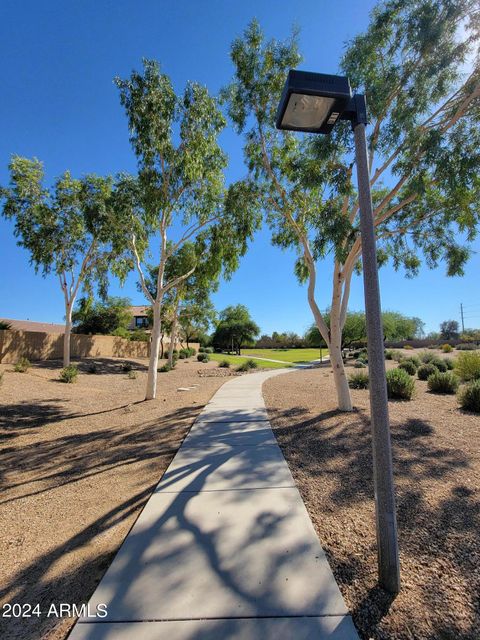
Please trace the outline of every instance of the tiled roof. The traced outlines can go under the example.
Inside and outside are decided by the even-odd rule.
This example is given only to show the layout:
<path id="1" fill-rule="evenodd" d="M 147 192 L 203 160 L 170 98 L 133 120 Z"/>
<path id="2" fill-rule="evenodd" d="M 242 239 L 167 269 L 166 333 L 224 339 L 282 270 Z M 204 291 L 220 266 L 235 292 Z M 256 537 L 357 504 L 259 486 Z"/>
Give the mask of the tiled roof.
<path id="1" fill-rule="evenodd" d="M 27 320 L 18 320 L 6 318 L 1 318 L 2 321 L 8 322 L 13 330 L 53 333 L 64 333 L 65 329 L 65 324 L 51 323 L 39 322 Z"/>

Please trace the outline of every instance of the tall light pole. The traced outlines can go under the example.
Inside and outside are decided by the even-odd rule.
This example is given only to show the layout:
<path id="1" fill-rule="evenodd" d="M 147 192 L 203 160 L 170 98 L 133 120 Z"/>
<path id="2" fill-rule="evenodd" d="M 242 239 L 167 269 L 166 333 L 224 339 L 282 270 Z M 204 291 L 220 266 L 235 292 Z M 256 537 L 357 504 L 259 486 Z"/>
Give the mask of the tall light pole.
<path id="1" fill-rule="evenodd" d="M 400 586 L 400 576 L 396 514 L 384 355 L 383 335 L 372 202 L 371 198 L 366 133 L 367 116 L 365 95 L 352 96 L 349 81 L 346 77 L 291 70 L 288 75 L 278 109 L 276 126 L 280 129 L 325 134 L 329 134 L 338 120 L 349 120 L 352 124 L 355 142 L 355 152 L 359 197 L 360 219 L 365 305 L 366 310 L 368 359 L 369 364 L 371 423 L 373 450 L 373 469 L 376 515 L 379 585 L 392 593 L 398 593 Z"/>

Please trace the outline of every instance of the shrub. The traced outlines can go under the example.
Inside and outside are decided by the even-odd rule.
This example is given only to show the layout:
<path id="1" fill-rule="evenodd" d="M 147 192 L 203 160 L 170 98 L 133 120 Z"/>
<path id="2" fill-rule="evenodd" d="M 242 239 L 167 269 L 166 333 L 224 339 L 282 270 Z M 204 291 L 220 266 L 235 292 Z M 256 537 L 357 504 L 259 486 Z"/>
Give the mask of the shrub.
<path id="1" fill-rule="evenodd" d="M 391 350 L 385 350 L 384 355 L 386 360 L 393 360 L 393 351 Z"/>
<path id="2" fill-rule="evenodd" d="M 431 344 L 427 346 L 427 349 L 432 349 L 430 350 L 438 349 L 439 347 L 439 345 L 437 344 Z"/>
<path id="3" fill-rule="evenodd" d="M 431 375 L 438 371 L 438 369 L 432 364 L 428 363 L 420 366 L 417 371 L 417 375 L 420 380 L 422 380 L 426 381 L 430 375 Z"/>
<path id="4" fill-rule="evenodd" d="M 245 362 L 248 364 L 249 368 L 253 369 L 258 368 L 258 363 L 253 359 L 249 359 Z"/>
<path id="5" fill-rule="evenodd" d="M 60 381 L 67 383 L 73 383 L 76 381 L 78 374 L 78 368 L 76 364 L 71 364 L 61 370 L 60 375 Z"/>
<path id="6" fill-rule="evenodd" d="M 172 369 L 171 365 L 167 362 L 162 366 L 159 368 L 158 367 L 158 372 L 168 372 L 172 370 Z"/>
<path id="7" fill-rule="evenodd" d="M 187 347 L 188 354 L 189 352 L 189 357 L 197 355 L 196 354 L 196 349 L 194 348 L 189 347 L 188 349 Z"/>
<path id="8" fill-rule="evenodd" d="M 3 382 L 3 380 L 4 372 L 0 372 L 0 386 Z"/>
<path id="9" fill-rule="evenodd" d="M 21 357 L 17 362 L 14 367 L 15 372 L 19 372 L 22 373 L 26 372 L 31 365 L 30 361 L 25 357 Z"/>
<path id="10" fill-rule="evenodd" d="M 461 407 L 465 410 L 471 411 L 476 413 L 480 413 L 480 378 L 464 386 L 461 390 L 458 397 Z"/>
<path id="11" fill-rule="evenodd" d="M 414 362 L 405 360 L 401 362 L 398 366 L 398 368 L 403 370 L 407 372 L 409 375 L 413 376 L 416 374 L 417 368 Z"/>
<path id="12" fill-rule="evenodd" d="M 11 325 L 10 323 L 6 321 L 0 320 L 0 330 L 7 330 L 11 329 Z"/>
<path id="13" fill-rule="evenodd" d="M 179 352 L 177 349 L 173 349 L 173 352 L 172 352 L 174 356 L 178 356 Z"/>
<path id="14" fill-rule="evenodd" d="M 178 359 L 186 359 L 188 358 L 188 354 L 182 350 L 181 350 L 178 357 L 180 358 Z"/>
<path id="15" fill-rule="evenodd" d="M 446 343 L 447 344 L 443 344 L 441 348 L 444 353 L 449 353 L 453 351 L 453 347 L 450 344 Z"/>
<path id="16" fill-rule="evenodd" d="M 355 389 L 367 389 L 369 385 L 369 376 L 367 372 L 355 372 L 349 376 L 348 383 L 350 388 Z"/>
<path id="17" fill-rule="evenodd" d="M 388 397 L 392 399 L 400 399 L 409 400 L 413 397 L 415 385 L 413 378 L 403 369 L 397 368 L 389 370 L 386 374 Z"/>
<path id="18" fill-rule="evenodd" d="M 126 361 L 122 363 L 121 366 L 122 371 L 127 372 L 131 371 L 133 370 L 133 366 L 131 362 Z"/>
<path id="19" fill-rule="evenodd" d="M 134 370 L 132 370 L 128 372 L 128 376 L 126 376 L 130 379 L 136 379 L 137 377 L 137 372 Z"/>
<path id="20" fill-rule="evenodd" d="M 446 364 L 443 359 L 438 357 L 435 357 L 431 359 L 430 364 L 432 364 L 441 372 L 446 372 L 448 368 Z"/>
<path id="21" fill-rule="evenodd" d="M 96 374 L 98 373 L 97 364 L 94 362 L 92 362 L 88 364 L 87 369 L 87 373 L 92 374 Z"/>
<path id="22" fill-rule="evenodd" d="M 367 367 L 366 363 L 362 360 L 359 359 L 355 361 L 354 366 L 356 368 L 365 368 Z"/>
<path id="23" fill-rule="evenodd" d="M 443 358 L 443 362 L 444 362 L 447 368 L 447 370 L 453 370 L 455 365 L 454 360 L 451 358 Z"/>
<path id="24" fill-rule="evenodd" d="M 459 354 L 455 362 L 455 369 L 462 380 L 466 382 L 480 378 L 480 352 L 475 352 L 472 351 L 468 352 L 464 352 Z"/>
<path id="25" fill-rule="evenodd" d="M 206 363 L 207 362 L 210 360 L 209 355 L 207 352 L 202 352 L 204 353 L 199 353 L 197 356 L 197 360 L 200 362 Z"/>
<path id="26" fill-rule="evenodd" d="M 205 353 L 210 354 L 214 352 L 212 347 L 206 347 L 205 349 Z"/>
<path id="27" fill-rule="evenodd" d="M 424 351 L 419 354 L 420 356 L 421 361 L 425 364 L 429 364 L 435 357 L 435 355 L 426 351 Z"/>
<path id="28" fill-rule="evenodd" d="M 403 359 L 402 362 L 412 362 L 415 366 L 417 369 L 422 363 L 419 357 L 415 355 L 411 355 L 413 356 L 407 356 L 409 357 Z"/>
<path id="29" fill-rule="evenodd" d="M 129 340 L 131 339 L 131 332 L 127 329 L 124 327 L 117 327 L 110 335 L 123 338 Z"/>
<path id="30" fill-rule="evenodd" d="M 428 378 L 428 388 L 432 393 L 449 394 L 455 394 L 459 385 L 458 377 L 450 371 L 444 372 L 435 371 L 437 372 L 431 374 Z"/>
<path id="31" fill-rule="evenodd" d="M 402 361 L 404 357 L 402 353 L 398 350 L 393 350 L 391 351 L 392 355 L 392 359 L 397 362 L 398 362 Z"/>
<path id="32" fill-rule="evenodd" d="M 201 346 L 199 348 L 199 353 L 201 353 L 205 352 L 205 347 Z"/>
<path id="33" fill-rule="evenodd" d="M 463 351 L 472 351 L 478 349 L 478 346 L 474 343 L 461 343 L 456 346 L 457 351 L 458 350 Z"/>
<path id="34" fill-rule="evenodd" d="M 220 361 L 218 365 L 219 367 L 224 368 L 230 368 L 230 363 L 228 360 L 224 359 L 225 360 Z"/>
<path id="35" fill-rule="evenodd" d="M 150 333 L 140 329 L 138 329 L 131 332 L 127 332 L 129 333 L 129 339 L 132 341 L 149 342 L 151 337 Z"/>
<path id="36" fill-rule="evenodd" d="M 411 345 L 409 344 L 405 344 L 403 348 L 407 350 L 412 350 L 415 348 Z"/>

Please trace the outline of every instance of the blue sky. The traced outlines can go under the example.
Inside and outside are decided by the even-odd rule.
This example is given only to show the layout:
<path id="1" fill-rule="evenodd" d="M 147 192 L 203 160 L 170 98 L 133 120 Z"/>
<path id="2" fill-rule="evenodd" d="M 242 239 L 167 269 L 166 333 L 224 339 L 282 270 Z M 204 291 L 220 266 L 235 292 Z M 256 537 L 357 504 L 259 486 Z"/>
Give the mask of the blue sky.
<path id="1" fill-rule="evenodd" d="M 115 75 L 127 76 L 133 68 L 140 68 L 142 57 L 157 58 L 180 92 L 188 79 L 200 81 L 216 92 L 230 80 L 232 69 L 229 57 L 230 42 L 240 34 L 252 17 L 257 17 L 269 37 L 285 38 L 293 23 L 299 26 L 304 69 L 335 73 L 345 41 L 367 26 L 369 12 L 374 3 L 369 0 L 327 2 L 322 0 L 285 1 L 245 0 L 241 3 L 230 0 L 82 0 L 60 1 L 2 0 L 0 7 L 0 85 L 3 89 L 0 104 L 0 184 L 8 182 L 7 162 L 12 153 L 44 160 L 48 183 L 67 168 L 76 176 L 91 172 L 104 174 L 135 170 L 135 160 L 128 142 L 127 124 L 112 80 Z M 312 320 L 305 291 L 293 277 L 293 256 L 270 245 L 268 228 L 259 233 L 232 281 L 224 282 L 213 299 L 218 309 L 237 303 L 246 304 L 263 332 L 290 330 L 302 333 Z M 427 331 L 436 330 L 443 319 L 460 319 L 460 301 L 466 306 L 467 325 L 480 326 L 480 307 L 478 281 L 480 261 L 477 253 L 470 262 L 464 278 L 446 278 L 443 267 L 433 272 L 426 269 L 413 281 L 387 267 L 381 271 L 382 307 L 423 318 Z M 16 245 L 11 224 L 0 218 L 0 317 L 62 322 L 64 302 L 55 277 L 44 279 L 28 265 L 28 255 Z M 222 144 L 231 158 L 227 177 L 230 181 L 244 176 L 240 139 L 229 130 L 222 135 Z M 318 302 L 322 308 L 328 306 L 331 277 L 329 265 L 319 266 Z M 110 293 L 129 296 L 137 305 L 145 302 L 135 287 L 136 277 L 133 273 L 122 290 L 113 281 Z M 350 308 L 363 309 L 363 289 L 361 277 L 353 282 Z"/>

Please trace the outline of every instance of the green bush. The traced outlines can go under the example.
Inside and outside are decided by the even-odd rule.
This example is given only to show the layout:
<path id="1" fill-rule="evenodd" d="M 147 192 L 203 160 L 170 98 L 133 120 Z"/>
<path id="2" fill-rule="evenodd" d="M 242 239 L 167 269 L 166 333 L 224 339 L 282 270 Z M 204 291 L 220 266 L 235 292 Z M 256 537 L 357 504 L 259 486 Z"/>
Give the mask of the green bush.
<path id="1" fill-rule="evenodd" d="M 449 353 L 453 351 L 453 347 L 450 344 L 446 343 L 447 344 L 443 344 L 441 348 L 444 353 Z"/>
<path id="2" fill-rule="evenodd" d="M 435 358 L 431 359 L 430 364 L 432 364 L 441 372 L 446 372 L 448 368 L 446 364 L 442 358 L 438 357 L 433 357 Z"/>
<path id="3" fill-rule="evenodd" d="M 458 350 L 463 351 L 473 351 L 478 349 L 478 346 L 474 343 L 461 343 L 456 346 L 457 351 Z"/>
<path id="4" fill-rule="evenodd" d="M 204 353 L 199 353 L 197 356 L 197 360 L 200 362 L 206 363 L 207 362 L 210 360 L 209 355 L 207 352 L 202 352 Z"/>
<path id="5" fill-rule="evenodd" d="M 186 359 L 188 358 L 188 354 L 186 353 L 182 350 L 181 350 L 178 357 L 180 358 L 178 359 Z"/>
<path id="6" fill-rule="evenodd" d="M 249 359 L 246 361 L 249 366 L 249 368 L 254 369 L 258 368 L 258 362 L 253 359 Z"/>
<path id="7" fill-rule="evenodd" d="M 450 371 L 444 372 L 437 371 L 429 376 L 427 381 L 429 390 L 434 393 L 445 394 L 455 394 L 459 385 L 459 380 L 457 376 Z"/>
<path id="8" fill-rule="evenodd" d="M 126 361 L 121 364 L 121 368 L 123 372 L 128 372 L 132 370 L 133 370 L 133 364 L 130 362 Z"/>
<path id="9" fill-rule="evenodd" d="M 132 341 L 149 342 L 151 337 L 151 334 L 145 331 L 140 329 L 136 329 L 136 330 L 129 332 L 129 339 Z"/>
<path id="10" fill-rule="evenodd" d="M 460 403 L 461 407 L 465 410 L 471 411 L 476 413 L 480 413 L 480 379 L 476 379 L 463 387 L 460 391 L 458 398 Z"/>
<path id="11" fill-rule="evenodd" d="M 355 389 L 367 389 L 369 385 L 369 376 L 367 372 L 355 372 L 349 376 L 348 383 L 350 388 Z"/>
<path id="12" fill-rule="evenodd" d="M 3 380 L 4 372 L 0 372 L 0 386 L 3 382 Z"/>
<path id="13" fill-rule="evenodd" d="M 455 362 L 455 369 L 461 380 L 466 382 L 480 378 L 480 352 L 466 351 L 458 355 Z"/>
<path id="14" fill-rule="evenodd" d="M 220 361 L 218 365 L 221 368 L 230 368 L 230 363 L 228 360 L 224 359 L 225 360 Z"/>
<path id="15" fill-rule="evenodd" d="M 117 327 L 110 335 L 123 338 L 129 340 L 131 339 L 131 333 L 127 328 L 123 327 Z"/>
<path id="16" fill-rule="evenodd" d="M 404 370 L 397 367 L 397 368 L 387 371 L 386 376 L 388 397 L 392 399 L 398 399 L 411 400 L 413 396 L 415 386 L 414 379 Z"/>
<path id="17" fill-rule="evenodd" d="M 409 344 L 405 344 L 403 348 L 407 350 L 413 350 L 414 348 L 413 346 Z"/>
<path id="18" fill-rule="evenodd" d="M 407 356 L 409 357 L 403 359 L 402 362 L 412 362 L 415 366 L 417 370 L 420 365 L 421 367 L 422 362 L 418 356 L 417 355 L 413 355 L 411 356 Z"/>
<path id="19" fill-rule="evenodd" d="M 76 364 L 72 364 L 60 370 L 60 381 L 67 383 L 73 383 L 77 380 L 78 374 L 78 368 Z"/>
<path id="20" fill-rule="evenodd" d="M 417 368 L 414 362 L 405 360 L 401 362 L 400 362 L 398 366 L 398 368 L 403 370 L 407 372 L 409 375 L 413 376 L 417 373 Z"/>
<path id="21" fill-rule="evenodd" d="M 204 351 L 205 353 L 210 354 L 214 352 L 213 348 L 211 347 L 206 347 Z"/>
<path id="22" fill-rule="evenodd" d="M 201 346 L 199 348 L 199 353 L 201 353 L 205 352 L 205 347 Z"/>
<path id="23" fill-rule="evenodd" d="M 384 351 L 385 359 L 388 360 L 393 360 L 393 351 L 391 350 L 386 350 Z"/>
<path id="24" fill-rule="evenodd" d="M 367 367 L 366 363 L 362 360 L 359 359 L 355 361 L 354 366 L 356 368 L 365 368 Z"/>
<path id="25" fill-rule="evenodd" d="M 397 362 L 403 361 L 404 357 L 400 350 L 393 350 L 391 351 L 392 355 L 392 359 Z"/>
<path id="26" fill-rule="evenodd" d="M 431 344 L 427 346 L 427 349 L 434 350 L 439 348 L 439 345 L 437 344 Z"/>
<path id="27" fill-rule="evenodd" d="M 453 370 L 455 366 L 455 361 L 451 358 L 443 358 L 443 362 L 444 362 L 447 368 L 447 370 Z"/>
<path id="28" fill-rule="evenodd" d="M 158 367 L 158 372 L 168 372 L 172 370 L 172 369 L 171 365 L 167 362 L 162 366 L 159 368 Z"/>
<path id="29" fill-rule="evenodd" d="M 417 375 L 420 380 L 426 381 L 430 375 L 431 375 L 438 371 L 438 369 L 432 364 L 428 363 L 420 366 L 417 371 Z"/>
<path id="30" fill-rule="evenodd" d="M 421 361 L 425 364 L 429 364 L 436 356 L 433 354 L 426 351 L 424 351 L 419 354 L 420 358 Z"/>
<path id="31" fill-rule="evenodd" d="M 31 365 L 30 361 L 25 357 L 21 357 L 17 362 L 14 367 L 15 372 L 18 372 L 23 373 L 27 371 Z"/>

